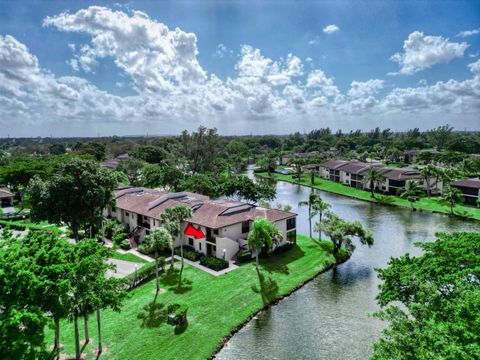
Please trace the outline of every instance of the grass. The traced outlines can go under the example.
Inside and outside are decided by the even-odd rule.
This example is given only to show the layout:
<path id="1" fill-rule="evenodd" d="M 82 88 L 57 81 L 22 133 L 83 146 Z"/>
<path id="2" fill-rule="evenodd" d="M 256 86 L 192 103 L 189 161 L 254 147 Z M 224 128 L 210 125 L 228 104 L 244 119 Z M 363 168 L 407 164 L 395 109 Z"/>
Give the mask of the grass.
<path id="1" fill-rule="evenodd" d="M 155 279 L 133 290 L 130 297 L 125 303 L 120 314 L 107 310 L 102 312 L 104 346 L 109 350 L 99 358 L 108 359 L 186 359 L 192 360 L 209 358 L 221 345 L 224 338 L 269 303 L 293 291 L 296 287 L 312 278 L 327 267 L 334 259 L 327 249 L 330 243 L 326 240 L 320 244 L 306 236 L 299 235 L 297 245 L 289 251 L 261 260 L 261 278 L 257 275 L 254 262 L 243 264 L 240 268 L 219 277 L 215 277 L 190 266 L 185 267 L 181 290 L 177 288 L 177 279 L 170 274 L 162 275 L 161 286 L 166 291 L 159 294 L 154 303 Z M 175 335 L 173 327 L 165 323 L 164 308 L 173 303 L 188 305 L 188 327 L 181 333 Z M 65 350 L 69 355 L 74 354 L 74 333 L 72 324 L 64 321 L 61 327 L 61 343 L 65 345 Z M 92 351 L 96 346 L 96 319 L 92 316 L 89 323 L 89 329 L 93 342 L 85 347 L 84 351 L 89 359 L 93 359 Z M 53 330 L 49 329 L 45 337 L 53 344 Z M 83 321 L 79 321 L 80 333 L 83 334 Z"/>
<path id="2" fill-rule="evenodd" d="M 372 198 L 369 191 L 358 189 L 339 183 L 316 177 L 313 187 L 317 189 L 333 193 L 338 194 L 365 201 L 381 203 L 378 199 Z M 447 214 L 451 214 L 449 207 L 440 203 L 439 199 L 433 198 L 422 198 L 413 205 L 418 210 L 442 213 Z M 480 220 L 480 210 L 476 208 L 462 205 L 456 205 L 454 209 L 454 215 Z M 300 181 L 291 175 L 273 173 L 272 176 L 274 179 L 307 186 L 312 187 L 309 175 L 304 175 Z M 404 207 L 411 208 L 410 202 L 397 196 L 377 196 L 380 198 L 388 199 L 388 204 Z M 268 174 L 264 172 L 254 174 L 261 177 L 268 178 Z"/>
<path id="3" fill-rule="evenodd" d="M 61 231 L 58 226 L 47 223 L 49 222 L 34 223 L 30 222 L 29 218 L 22 220 L 11 221 L 5 220 L 0 220 L 0 225 L 5 226 L 9 225 L 13 225 L 12 228 L 13 229 L 19 226 L 24 227 L 26 228 L 24 229 L 30 229 L 41 230 L 52 231 L 57 234 L 61 233 Z"/>
<path id="4" fill-rule="evenodd" d="M 116 251 L 113 254 L 112 258 L 119 260 L 127 261 L 129 262 L 133 262 L 145 264 L 149 262 L 148 261 L 133 254 L 129 253 L 125 253 L 123 254 Z"/>

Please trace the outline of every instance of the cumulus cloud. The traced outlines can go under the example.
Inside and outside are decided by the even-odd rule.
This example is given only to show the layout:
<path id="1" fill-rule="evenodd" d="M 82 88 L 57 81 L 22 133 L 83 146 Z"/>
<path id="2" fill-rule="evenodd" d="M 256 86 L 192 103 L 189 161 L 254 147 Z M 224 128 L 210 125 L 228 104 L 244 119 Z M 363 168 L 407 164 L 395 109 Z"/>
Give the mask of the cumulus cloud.
<path id="1" fill-rule="evenodd" d="M 331 34 L 340 30 L 338 26 L 334 24 L 329 24 L 331 25 L 327 25 L 324 29 L 323 27 L 323 32 L 327 34 Z"/>
<path id="2" fill-rule="evenodd" d="M 399 74 L 409 75 L 428 68 L 436 64 L 449 62 L 453 59 L 463 57 L 465 50 L 470 46 L 464 42 L 460 43 L 450 42 L 448 38 L 444 38 L 440 36 L 425 36 L 423 32 L 415 31 L 409 35 L 403 46 L 404 52 L 394 54 L 391 58 L 392 61 L 397 62 L 400 66 Z"/>
<path id="3" fill-rule="evenodd" d="M 100 89 L 87 80 L 79 76 L 60 77 L 42 68 L 36 56 L 23 44 L 11 36 L 0 36 L 0 127 L 20 119 L 22 123 L 39 124 L 52 121 L 83 124 L 87 123 L 104 124 L 115 122 L 124 126 L 141 122 L 179 129 L 196 125 L 208 119 L 209 125 L 235 126 L 244 122 L 254 121 L 258 124 L 273 124 L 322 118 L 336 118 L 339 114 L 353 117 L 375 117 L 396 114 L 405 115 L 411 112 L 436 114 L 450 112 L 470 114 L 480 109 L 480 61 L 469 64 L 472 78 L 462 81 L 451 80 L 428 86 L 426 82 L 420 82 L 418 87 L 396 88 L 386 92 L 384 80 L 352 81 L 349 89 L 342 93 L 331 75 L 320 69 L 310 69 L 312 60 L 306 59 L 309 70 L 305 71 L 303 62 L 292 53 L 275 60 L 264 55 L 261 50 L 248 45 L 242 45 L 235 69 L 236 74 L 224 80 L 206 72 L 198 62 L 196 36 L 179 29 L 172 30 L 143 13 L 114 11 L 99 7 L 91 7 L 72 14 L 64 13 L 45 19 L 45 26 L 51 26 L 62 31 L 88 34 L 90 42 L 69 46 L 75 55 L 68 60 L 77 75 L 87 72 L 94 72 L 104 58 L 110 58 L 122 72 L 124 78 L 113 87 L 120 88 L 131 87 L 135 94 L 127 96 L 118 96 Z"/>
<path id="4" fill-rule="evenodd" d="M 458 33 L 457 36 L 460 37 L 467 37 L 480 34 L 480 28 L 478 28 L 476 29 L 463 31 Z"/>
<path id="5" fill-rule="evenodd" d="M 222 43 L 221 43 L 217 45 L 217 48 L 214 54 L 213 53 L 213 57 L 220 58 L 224 58 L 224 57 L 233 55 L 233 51 L 226 46 Z"/>

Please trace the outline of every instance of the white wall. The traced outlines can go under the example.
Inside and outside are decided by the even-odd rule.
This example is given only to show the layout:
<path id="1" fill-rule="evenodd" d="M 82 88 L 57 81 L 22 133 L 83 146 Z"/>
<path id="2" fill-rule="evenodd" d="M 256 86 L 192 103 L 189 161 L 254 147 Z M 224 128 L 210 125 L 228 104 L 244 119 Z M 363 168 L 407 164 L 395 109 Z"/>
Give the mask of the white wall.
<path id="1" fill-rule="evenodd" d="M 221 237 L 217 237 L 216 240 L 217 244 L 216 245 L 216 257 L 221 258 L 223 258 L 224 253 L 223 250 L 225 250 L 225 260 L 229 261 L 239 250 L 239 246 L 238 242 L 235 241 L 228 238 Z"/>

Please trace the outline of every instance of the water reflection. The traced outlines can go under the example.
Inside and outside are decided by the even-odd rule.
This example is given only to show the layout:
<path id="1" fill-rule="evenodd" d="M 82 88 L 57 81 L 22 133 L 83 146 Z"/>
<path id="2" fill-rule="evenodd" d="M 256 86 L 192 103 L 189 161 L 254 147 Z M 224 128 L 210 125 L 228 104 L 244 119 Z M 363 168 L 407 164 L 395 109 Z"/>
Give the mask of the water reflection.
<path id="1" fill-rule="evenodd" d="M 230 340 L 216 358 L 224 360 L 251 359 L 365 359 L 369 357 L 371 344 L 376 340 L 383 325 L 379 320 L 371 318 L 368 314 L 378 309 L 375 300 L 379 282 L 374 269 L 386 265 L 390 257 L 395 257 L 407 253 L 418 255 L 419 251 L 413 243 L 433 240 L 437 231 L 480 231 L 478 222 L 461 220 L 444 215 L 413 211 L 406 209 L 363 202 L 332 194 L 320 192 L 322 198 L 330 203 L 333 211 L 343 218 L 360 221 L 374 232 L 375 244 L 370 248 L 358 245 L 351 259 L 334 270 L 323 274 L 289 297 L 253 320 Z M 277 197 L 273 203 L 290 204 L 295 212 L 299 214 L 297 221 L 298 232 L 308 234 L 307 207 L 298 207 L 298 202 L 307 198 L 311 189 L 283 182 L 276 183 Z"/>

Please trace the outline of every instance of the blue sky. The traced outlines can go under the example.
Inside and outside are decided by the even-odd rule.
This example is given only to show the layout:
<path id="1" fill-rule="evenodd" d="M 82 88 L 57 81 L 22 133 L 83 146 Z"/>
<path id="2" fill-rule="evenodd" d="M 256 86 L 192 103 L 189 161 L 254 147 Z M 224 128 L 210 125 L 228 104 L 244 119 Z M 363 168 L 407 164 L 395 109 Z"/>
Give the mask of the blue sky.
<path id="1" fill-rule="evenodd" d="M 8 84 L 0 87 L 0 135 L 68 135 L 163 133 L 176 133 L 185 128 L 192 130 L 200 124 L 217 127 L 225 134 L 274 133 L 305 131 L 323 126 L 347 130 L 379 126 L 399 129 L 416 126 L 423 128 L 449 123 L 460 129 L 480 129 L 479 67 L 480 38 L 480 3 L 476 1 L 333 1 L 329 2 L 289 1 L 141 1 L 123 3 L 96 1 L 0 1 L 0 72 Z M 324 31 L 328 25 L 335 25 L 336 31 Z M 178 41 L 184 41 L 188 50 L 178 46 Z M 95 21 L 94 14 L 100 14 L 102 21 Z M 178 26 L 180 40 L 173 33 Z M 140 29 L 152 31 L 146 36 Z M 17 71 L 23 75 L 11 77 Z M 158 40 L 158 46 L 149 45 Z M 391 57 L 398 53 L 397 61 Z"/>

